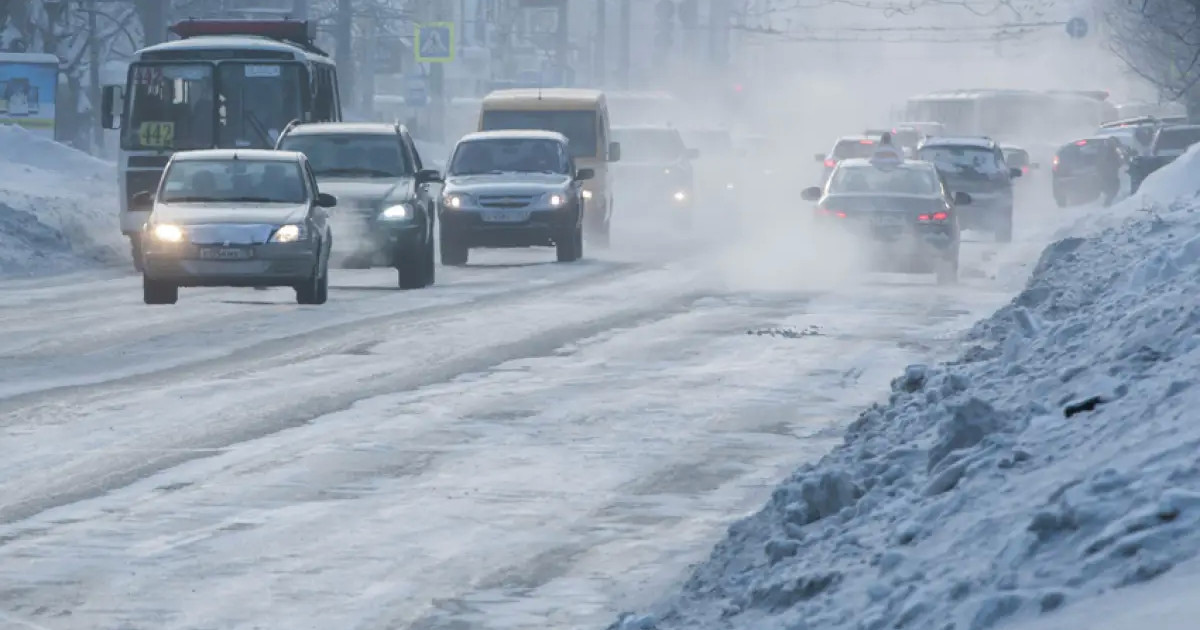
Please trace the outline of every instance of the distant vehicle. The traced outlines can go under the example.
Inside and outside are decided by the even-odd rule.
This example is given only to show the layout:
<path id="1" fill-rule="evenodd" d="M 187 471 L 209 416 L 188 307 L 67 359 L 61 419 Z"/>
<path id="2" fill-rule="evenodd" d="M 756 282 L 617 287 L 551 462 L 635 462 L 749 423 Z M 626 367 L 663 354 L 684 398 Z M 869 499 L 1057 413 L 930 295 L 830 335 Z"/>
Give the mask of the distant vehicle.
<path id="1" fill-rule="evenodd" d="M 918 149 L 918 159 L 933 162 L 953 190 L 969 193 L 973 200 L 969 211 L 959 214 L 960 225 L 967 229 L 981 229 L 992 232 L 998 242 L 1010 242 L 1012 238 L 1013 222 L 1013 179 L 1023 176 L 1022 169 L 1007 166 L 1001 147 L 995 141 L 985 137 L 939 137 L 926 140 Z"/>
<path id="2" fill-rule="evenodd" d="M 961 192 L 953 193 L 932 163 L 907 160 L 883 162 L 877 159 L 848 158 L 839 162 L 824 186 L 804 189 L 802 199 L 817 202 L 814 219 L 817 230 L 837 230 L 860 238 L 869 246 L 872 269 L 906 273 L 935 273 L 939 284 L 954 283 L 958 276 L 960 240 L 959 207 L 971 204 L 971 195 Z"/>
<path id="3" fill-rule="evenodd" d="M 157 192 L 139 192 L 132 201 L 149 214 L 143 233 L 143 300 L 148 304 L 175 304 L 180 287 L 257 287 L 292 286 L 299 304 L 325 304 L 328 294 L 328 266 L 332 235 L 326 209 L 336 206 L 336 197 L 320 192 L 306 156 L 300 152 L 225 149 L 178 152 L 170 157 Z"/>
<path id="4" fill-rule="evenodd" d="M 609 171 L 609 163 L 620 161 L 621 145 L 611 140 L 610 117 L 605 93 L 595 90 L 560 88 L 541 89 L 508 89 L 491 92 L 483 99 L 477 131 L 514 130 L 546 130 L 558 132 L 568 138 L 571 157 L 583 168 L 588 169 L 595 175 L 584 188 L 584 225 L 588 238 L 601 247 L 609 247 L 613 209 L 613 183 Z"/>
<path id="5" fill-rule="evenodd" d="M 577 262 L 583 255 L 583 232 L 585 205 L 582 183 L 594 177 L 593 169 L 576 167 L 575 157 L 570 154 L 568 138 L 557 131 L 511 130 L 473 133 L 462 138 L 455 147 L 446 173 L 442 199 L 439 205 L 441 259 L 445 265 L 466 265 L 471 248 L 502 248 L 554 246 L 558 262 Z"/>
<path id="6" fill-rule="evenodd" d="M 1111 182 L 1106 182 L 1101 170 L 1105 152 L 1117 152 L 1123 157 L 1122 149 L 1118 145 L 1119 141 L 1109 136 L 1095 136 L 1066 143 L 1057 150 L 1053 159 L 1052 170 L 1052 188 L 1054 199 L 1059 208 L 1093 201 L 1104 193 L 1106 184 L 1112 186 Z"/>
<path id="7" fill-rule="evenodd" d="M 407 128 L 399 124 L 338 122 L 294 125 L 285 128 L 276 146 L 280 150 L 301 152 L 306 155 L 322 191 L 334 194 L 341 201 L 338 210 L 331 213 L 331 222 L 339 234 L 337 256 L 344 254 L 348 266 L 370 267 L 377 264 L 396 268 L 400 289 L 415 289 L 432 285 L 435 279 L 436 195 L 429 187 L 440 183 L 442 176 L 435 170 L 426 169 Z"/>
<path id="8" fill-rule="evenodd" d="M 924 138 L 924 134 L 917 128 L 902 124 L 891 128 L 886 128 L 868 129 L 863 135 L 875 139 L 881 138 L 885 133 L 890 134 L 893 144 L 903 150 L 907 157 L 914 157 L 916 149 Z"/>
<path id="9" fill-rule="evenodd" d="M 1029 152 L 1023 148 L 1014 145 L 1002 144 L 1001 147 L 1005 162 L 1010 168 L 1017 168 L 1021 170 L 1023 175 L 1027 176 L 1034 170 L 1041 168 L 1039 164 L 1032 161 Z"/>
<path id="10" fill-rule="evenodd" d="M 686 147 L 679 130 L 664 126 L 613 127 L 613 137 L 623 148 L 623 162 L 618 166 L 619 180 L 615 183 L 623 196 L 652 212 L 669 208 L 678 224 L 691 225 L 695 186 L 692 161 L 701 155 L 698 150 Z"/>
<path id="11" fill-rule="evenodd" d="M 939 122 L 917 121 L 905 121 L 896 123 L 896 127 L 901 127 L 916 130 L 924 137 L 928 137 L 945 135 L 945 126 Z"/>
<path id="12" fill-rule="evenodd" d="M 718 204 L 730 204 L 736 202 L 735 188 L 737 188 L 736 165 L 741 164 L 732 133 L 728 128 L 718 127 L 692 127 L 680 131 L 687 146 L 699 151 L 699 159 L 694 163 L 698 182 L 697 194 L 702 200 L 714 202 Z"/>
<path id="13" fill-rule="evenodd" d="M 823 172 L 822 181 L 826 180 L 832 173 L 837 164 L 843 159 L 866 158 L 872 156 L 877 149 L 878 139 L 864 135 L 859 136 L 846 136 L 838 139 L 828 153 L 816 154 L 815 160 L 823 164 Z"/>
<path id="14" fill-rule="evenodd" d="M 1200 142 L 1200 125 L 1170 125 L 1158 127 L 1150 146 L 1149 155 L 1132 158 L 1129 169 L 1129 175 L 1131 183 L 1131 194 L 1137 191 L 1142 183 L 1150 174 L 1181 156 L 1193 145 Z"/>
<path id="15" fill-rule="evenodd" d="M 342 120 L 336 69 L 328 55 L 314 45 L 316 22 L 229 20 L 186 20 L 170 28 L 183 39 L 149 46 L 134 53 L 125 86 L 104 86 L 101 106 L 104 129 L 121 129 L 118 166 L 121 198 L 120 230 L 130 238 L 134 261 L 140 261 L 142 227 L 149 215 L 130 206 L 135 193 L 156 190 L 169 156 L 176 151 L 216 148 L 273 148 L 279 132 L 294 120 L 309 122 Z"/>
<path id="16" fill-rule="evenodd" d="M 964 89 L 925 94 L 908 98 L 903 117 L 909 120 L 937 121 L 945 125 L 944 134 L 966 136 L 983 135 L 1019 139 L 1046 138 L 1057 140 L 1057 136 L 1087 133 L 1102 123 L 1118 118 L 1116 107 L 1107 102 L 1108 94 L 1102 91 L 1044 91 L 1001 89 Z"/>

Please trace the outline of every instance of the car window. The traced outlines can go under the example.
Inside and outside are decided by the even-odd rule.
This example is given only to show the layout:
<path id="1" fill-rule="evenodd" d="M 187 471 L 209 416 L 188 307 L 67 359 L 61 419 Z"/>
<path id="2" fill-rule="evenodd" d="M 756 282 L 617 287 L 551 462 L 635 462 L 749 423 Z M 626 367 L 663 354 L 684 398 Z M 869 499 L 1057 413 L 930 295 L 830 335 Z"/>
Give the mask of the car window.
<path id="1" fill-rule="evenodd" d="M 304 203 L 307 199 L 303 173 L 298 162 L 277 160 L 223 159 L 219 160 L 185 160 L 172 163 L 163 177 L 159 200 L 165 203 L 180 202 L 217 202 Z"/>
<path id="2" fill-rule="evenodd" d="M 934 171 L 927 166 L 924 168 L 908 167 L 889 169 L 882 169 L 867 165 L 861 166 L 844 166 L 834 171 L 827 191 L 831 194 L 858 193 L 881 193 L 930 195 L 938 193 L 938 182 Z"/>
<path id="3" fill-rule="evenodd" d="M 922 148 L 919 152 L 919 158 L 925 161 L 932 162 L 939 168 L 950 174 L 958 175 L 965 174 L 973 174 L 988 175 L 1001 172 L 1002 166 L 1002 161 L 997 152 L 990 148 L 970 146 L 936 145 Z"/>
<path id="4" fill-rule="evenodd" d="M 569 155 L 561 143 L 553 140 L 526 138 L 505 138 L 461 141 L 454 151 L 448 171 L 450 175 L 500 174 L 510 172 L 536 172 L 569 174 Z"/>
<path id="5" fill-rule="evenodd" d="M 393 178 L 413 175 L 415 171 L 411 158 L 402 148 L 399 137 L 393 133 L 355 134 L 315 133 L 307 134 L 287 135 L 280 143 L 279 149 L 304 153 L 311 164 L 314 172 L 318 177 L 381 178 Z"/>

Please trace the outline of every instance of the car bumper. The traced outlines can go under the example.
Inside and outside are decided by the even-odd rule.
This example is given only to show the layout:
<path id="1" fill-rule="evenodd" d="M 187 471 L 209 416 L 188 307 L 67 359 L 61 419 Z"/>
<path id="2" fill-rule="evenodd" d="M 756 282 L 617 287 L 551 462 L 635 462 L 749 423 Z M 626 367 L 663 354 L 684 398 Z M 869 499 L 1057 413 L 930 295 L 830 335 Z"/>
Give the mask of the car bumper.
<path id="1" fill-rule="evenodd" d="M 524 247 L 553 245 L 561 238 L 573 232 L 580 222 L 579 213 L 574 211 L 544 210 L 530 212 L 527 220 L 516 222 L 488 222 L 483 219 L 483 213 L 468 211 L 445 211 L 441 216 L 441 229 L 443 236 L 463 246 L 472 247 Z"/>
<path id="2" fill-rule="evenodd" d="M 884 258 L 908 254 L 921 255 L 932 253 L 943 253 L 956 252 L 959 241 L 958 234 L 952 225 L 936 224 L 909 225 L 880 228 L 854 221 L 817 217 L 817 229 L 837 230 L 840 234 L 847 235 L 855 239 L 870 242 L 873 252 L 879 252 Z"/>
<path id="3" fill-rule="evenodd" d="M 308 244 L 271 244 L 240 247 L 236 249 L 248 252 L 248 258 L 233 260 L 201 259 L 199 246 L 188 244 L 173 248 L 159 247 L 144 252 L 143 274 L 150 280 L 168 282 L 181 286 L 232 286 L 237 287 L 260 286 L 293 286 L 311 278 L 319 259 L 318 249 Z"/>

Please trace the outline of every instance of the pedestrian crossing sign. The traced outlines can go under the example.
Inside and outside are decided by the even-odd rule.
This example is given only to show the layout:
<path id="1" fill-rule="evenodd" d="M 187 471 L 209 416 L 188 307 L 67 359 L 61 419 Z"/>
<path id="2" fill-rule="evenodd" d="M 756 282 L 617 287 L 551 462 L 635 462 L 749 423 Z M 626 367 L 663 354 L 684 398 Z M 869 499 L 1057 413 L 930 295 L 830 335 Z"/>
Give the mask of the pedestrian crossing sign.
<path id="1" fill-rule="evenodd" d="M 443 63 L 453 61 L 455 52 L 454 27 L 454 22 L 436 22 L 416 25 L 414 52 L 416 61 L 420 63 Z"/>

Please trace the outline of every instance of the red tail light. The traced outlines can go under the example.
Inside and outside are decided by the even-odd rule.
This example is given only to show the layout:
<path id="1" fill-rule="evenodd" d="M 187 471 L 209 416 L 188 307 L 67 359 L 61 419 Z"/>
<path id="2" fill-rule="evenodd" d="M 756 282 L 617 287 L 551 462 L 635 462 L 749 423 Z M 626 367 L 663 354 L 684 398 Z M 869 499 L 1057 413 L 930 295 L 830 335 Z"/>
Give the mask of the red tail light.
<path id="1" fill-rule="evenodd" d="M 946 221 L 949 217 L 948 213 L 941 211 L 930 214 L 922 214 L 918 215 L 918 222 L 928 222 L 932 221 L 935 222 Z"/>
<path id="2" fill-rule="evenodd" d="M 1076 141 L 1075 144 L 1077 146 L 1085 146 L 1089 143 L 1088 142 L 1087 140 L 1079 140 L 1081 141 Z"/>
<path id="3" fill-rule="evenodd" d="M 827 209 L 828 208 L 823 208 L 819 211 L 824 215 L 829 216 L 835 216 L 838 218 L 846 218 L 847 215 L 844 211 Z"/>
<path id="4" fill-rule="evenodd" d="M 860 144 L 865 145 L 872 145 L 876 143 L 872 140 L 868 139 L 864 139 L 859 141 Z"/>
<path id="5" fill-rule="evenodd" d="M 824 166 L 827 168 L 831 168 L 835 167 L 837 162 L 833 159 L 826 159 L 824 162 Z"/>
<path id="6" fill-rule="evenodd" d="M 1023 166 L 1022 168 L 1021 166 L 1022 173 L 1027 175 L 1031 169 L 1027 166 Z"/>

